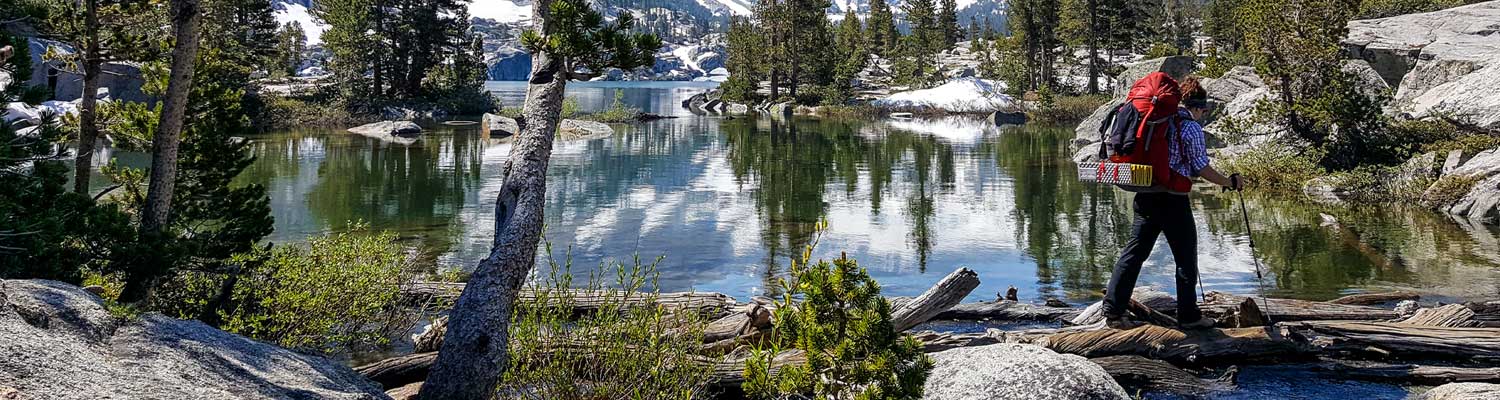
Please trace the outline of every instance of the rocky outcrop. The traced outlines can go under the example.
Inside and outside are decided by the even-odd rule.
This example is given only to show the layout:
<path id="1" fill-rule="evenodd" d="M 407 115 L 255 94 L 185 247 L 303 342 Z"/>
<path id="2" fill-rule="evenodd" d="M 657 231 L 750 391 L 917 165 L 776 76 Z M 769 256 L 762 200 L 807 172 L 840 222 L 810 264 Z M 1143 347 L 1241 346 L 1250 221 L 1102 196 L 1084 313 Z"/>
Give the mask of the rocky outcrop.
<path id="1" fill-rule="evenodd" d="M 215 329 L 196 321 L 185 321 L 154 314 L 123 318 L 111 314 L 98 297 L 73 285 L 52 281 L 0 280 L 0 338 L 4 338 L 0 351 L 0 391 L 13 390 L 17 399 L 90 399 L 109 398 L 216 399 L 386 399 L 379 387 L 343 365 L 320 357 L 305 355 Z"/>
<path id="2" fill-rule="evenodd" d="M 558 140 L 584 140 L 605 137 L 613 135 L 614 131 L 609 125 L 599 122 L 569 119 L 565 119 L 560 123 L 556 136 Z"/>
<path id="3" fill-rule="evenodd" d="M 1060 354 L 1039 346 L 1020 344 L 995 344 L 985 346 L 958 348 L 931 354 L 935 364 L 925 384 L 923 399 L 950 400 L 1028 399 L 1033 400 L 1100 400 L 1131 399 L 1126 391 L 1101 367 L 1080 356 Z"/>
<path id="4" fill-rule="evenodd" d="M 1474 383 L 1452 383 L 1439 386 L 1428 391 L 1418 398 L 1418 400 L 1491 400 L 1500 398 L 1500 384 L 1482 383 Z"/>
<path id="5" fill-rule="evenodd" d="M 1434 12 L 1348 22 L 1349 34 L 1342 44 L 1352 57 L 1368 61 L 1371 66 L 1389 85 L 1397 88 L 1391 107 L 1392 113 L 1406 113 L 1415 118 L 1442 117 L 1468 127 L 1500 132 L 1500 40 L 1494 36 L 1500 25 L 1500 1 L 1490 1 Z"/>
<path id="6" fill-rule="evenodd" d="M 485 113 L 482 117 L 480 132 L 484 135 L 494 137 L 501 137 L 514 135 L 520 132 L 520 125 L 515 119 L 491 113 Z"/>
<path id="7" fill-rule="evenodd" d="M 1451 204 L 1442 204 L 1437 207 L 1457 217 L 1480 223 L 1500 224 L 1500 147 L 1482 152 L 1448 172 L 1444 176 L 1465 177 L 1478 180 L 1463 197 Z"/>

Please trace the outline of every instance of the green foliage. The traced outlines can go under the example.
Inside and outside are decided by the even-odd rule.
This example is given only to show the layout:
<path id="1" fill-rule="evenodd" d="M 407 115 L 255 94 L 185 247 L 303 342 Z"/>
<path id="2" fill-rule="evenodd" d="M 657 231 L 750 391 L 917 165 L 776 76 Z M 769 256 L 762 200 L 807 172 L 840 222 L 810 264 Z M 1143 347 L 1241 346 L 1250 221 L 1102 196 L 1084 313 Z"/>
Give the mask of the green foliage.
<path id="1" fill-rule="evenodd" d="M 1435 182 L 1424 192 L 1421 200 L 1423 204 L 1429 207 L 1444 207 L 1457 202 L 1469 193 L 1483 179 L 1483 175 L 1447 175 L 1440 178 Z"/>
<path id="2" fill-rule="evenodd" d="M 274 77 L 295 75 L 299 66 L 306 58 L 306 34 L 298 21 L 291 21 L 280 28 L 276 34 L 276 52 L 275 56 L 268 65 L 268 72 Z"/>
<path id="3" fill-rule="evenodd" d="M 1359 9 L 1354 19 L 1368 19 L 1383 18 L 1402 15 L 1435 11 L 1469 4 L 1473 1 L 1457 0 L 1364 0 L 1359 3 Z"/>
<path id="4" fill-rule="evenodd" d="M 765 48 L 763 36 L 747 17 L 732 16 L 727 36 L 727 52 L 725 66 L 732 74 L 720 87 L 724 99 L 748 103 L 758 102 L 760 96 L 757 91 L 766 71 L 766 63 L 761 55 Z"/>
<path id="5" fill-rule="evenodd" d="M 65 161 L 72 160 L 65 145 L 68 133 L 54 113 L 43 113 L 37 125 L 22 127 L 30 122 L 0 122 L 0 186 L 6 189 L 0 191 L 0 278 L 39 278 L 79 283 L 84 269 L 105 264 L 120 244 L 129 242 L 133 234 L 128 217 L 113 206 L 98 206 L 89 196 L 70 192 L 66 186 L 71 172 Z M 0 68 L 7 72 L 29 74 L 31 60 L 25 42 L 20 42 L 12 56 L 0 63 Z M 36 91 L 21 80 L 10 83 L 0 95 L 6 102 L 34 100 Z M 16 39 L 5 35 L 2 42 L 17 45 Z"/>
<path id="6" fill-rule="evenodd" d="M 1205 67 L 1194 73 L 1199 76 L 1210 78 L 1220 78 L 1232 68 L 1239 65 L 1245 65 L 1248 63 L 1247 56 L 1240 52 L 1235 52 L 1221 51 L 1216 47 L 1210 47 L 1206 56 L 1202 61 Z"/>
<path id="7" fill-rule="evenodd" d="M 1255 182 L 1256 189 L 1284 193 L 1299 193 L 1306 182 L 1323 174 L 1325 170 L 1318 164 L 1322 157 L 1321 151 L 1307 150 L 1279 144 L 1268 144 L 1253 148 L 1226 161 L 1224 171 L 1235 171 Z"/>
<path id="8" fill-rule="evenodd" d="M 900 39 L 900 35 L 895 26 L 894 17 L 887 2 L 883 0 L 871 0 L 869 3 L 870 13 L 865 29 L 865 41 L 870 47 L 870 52 L 890 58 L 896 49 Z"/>
<path id="9" fill-rule="evenodd" d="M 313 15 L 330 26 L 322 35 L 323 46 L 329 53 L 328 69 L 339 86 L 341 98 L 351 107 L 373 109 L 386 102 L 441 102 L 446 99 L 481 100 L 475 80 L 483 76 L 474 72 L 477 56 L 465 5 L 456 0 L 410 1 L 399 0 L 331 0 L 316 2 Z M 463 101 L 448 101 L 444 106 L 462 106 Z M 460 113 L 474 113 L 473 109 L 456 111 Z M 488 101 L 482 101 L 480 108 L 490 105 Z M 453 91 L 465 92 L 454 96 Z"/>
<path id="10" fill-rule="evenodd" d="M 1028 112 L 1028 122 L 1044 124 L 1058 124 L 1081 121 L 1086 118 L 1102 105 L 1111 100 L 1108 95 L 1079 95 L 1077 96 L 1056 96 L 1050 101 L 1035 110 Z"/>
<path id="11" fill-rule="evenodd" d="M 33 68 L 28 40 L 24 37 L 13 36 L 0 31 L 0 46 L 11 45 L 13 50 L 9 58 L 0 60 L 0 72 L 9 76 L 15 83 L 10 84 L 0 90 L 0 103 L 22 102 L 29 104 L 37 104 L 51 97 L 46 88 L 21 84 L 32 76 Z"/>
<path id="12" fill-rule="evenodd" d="M 964 32 L 958 24 L 957 9 L 955 0 L 941 0 L 939 6 L 937 18 L 938 29 L 940 30 L 944 39 L 944 49 L 952 48 L 955 44 L 964 38 Z"/>
<path id="13" fill-rule="evenodd" d="M 1244 36 L 1244 47 L 1257 73 L 1266 79 L 1278 96 L 1274 101 L 1263 103 L 1261 107 L 1290 129 L 1298 138 L 1316 147 L 1326 147 L 1333 138 L 1336 125 L 1339 137 L 1355 140 L 1335 145 L 1330 151 L 1330 159 L 1325 165 L 1348 169 L 1351 152 L 1370 147 L 1358 142 L 1360 136 L 1373 132 L 1381 126 L 1380 109 L 1384 99 L 1372 99 L 1360 93 L 1353 78 L 1341 70 L 1342 59 L 1340 43 L 1347 30 L 1346 23 L 1353 12 L 1344 2 L 1329 0 L 1243 0 L 1234 15 Z"/>
<path id="14" fill-rule="evenodd" d="M 549 18 L 545 26 L 546 31 L 527 30 L 521 37 L 522 44 L 533 54 L 544 52 L 560 60 L 562 71 L 572 72 L 581 68 L 598 73 L 610 68 L 629 70 L 654 63 L 655 51 L 661 47 L 661 40 L 654 35 L 632 32 L 634 18 L 628 13 L 618 15 L 612 23 L 605 23 L 604 17 L 584 0 L 557 0 L 550 3 Z"/>
<path id="15" fill-rule="evenodd" d="M 562 101 L 560 116 L 565 119 L 574 117 L 579 114 L 579 106 L 576 98 L 568 97 Z"/>
<path id="16" fill-rule="evenodd" d="M 880 287 L 854 260 L 842 256 L 832 262 L 809 263 L 812 246 L 808 246 L 800 261 L 794 260 L 788 271 L 792 280 L 777 279 L 776 283 L 783 292 L 773 316 L 776 324 L 767 348 L 756 350 L 746 364 L 744 389 L 748 394 L 760 398 L 786 398 L 790 396 L 807 396 L 818 399 L 919 399 L 932 364 L 915 339 L 892 330 L 891 304 L 880 294 Z M 806 363 L 785 365 L 773 377 L 771 365 L 776 354 L 789 349 L 803 350 L 806 355 Z"/>
<path id="17" fill-rule="evenodd" d="M 636 122 L 642 114 L 640 109 L 628 106 L 624 101 L 624 92 L 620 89 L 615 89 L 613 101 L 610 107 L 602 111 L 595 113 L 583 116 L 584 119 L 601 122 L 610 123 L 617 123 Z"/>
<path id="18" fill-rule="evenodd" d="M 1145 57 L 1150 59 L 1181 55 L 1182 54 L 1182 50 L 1171 44 L 1159 42 L 1153 44 L 1147 51 Z"/>
<path id="19" fill-rule="evenodd" d="M 1017 0 L 1009 3 L 1009 23 L 1015 45 L 1014 52 L 1007 52 L 1007 58 L 1020 58 L 1025 66 L 1023 71 L 1024 79 L 1007 80 L 1011 90 L 1024 92 L 1042 87 L 1057 87 L 1054 64 L 1059 56 L 1058 51 L 1062 43 L 1058 36 L 1061 15 L 1059 2 L 1051 0 Z"/>
<path id="20" fill-rule="evenodd" d="M 632 263 L 602 264 L 590 273 L 581 288 L 593 294 L 589 301 L 599 301 L 598 311 L 580 316 L 572 314 L 577 301 L 570 256 L 561 265 L 553 258 L 550 243 L 544 243 L 551 268 L 547 277 L 532 286 L 533 298 L 517 303 L 509 330 L 510 362 L 501 384 L 504 398 L 535 399 L 691 399 L 705 397 L 710 367 L 698 362 L 697 352 L 701 346 L 705 322 L 692 312 L 672 312 L 662 307 L 630 307 L 629 304 L 654 304 L 659 294 L 657 265 L 661 258 L 646 264 L 637 256 Z"/>
<path id="21" fill-rule="evenodd" d="M 349 231 L 311 239 L 306 246 L 281 246 L 238 256 L 233 260 L 243 268 L 231 296 L 232 307 L 220 311 L 224 330 L 276 343 L 284 347 L 313 351 L 328 351 L 343 348 L 382 345 L 408 330 L 415 322 L 415 312 L 400 308 L 400 286 L 415 277 L 417 270 L 392 233 L 368 234 L 360 225 L 352 225 Z"/>

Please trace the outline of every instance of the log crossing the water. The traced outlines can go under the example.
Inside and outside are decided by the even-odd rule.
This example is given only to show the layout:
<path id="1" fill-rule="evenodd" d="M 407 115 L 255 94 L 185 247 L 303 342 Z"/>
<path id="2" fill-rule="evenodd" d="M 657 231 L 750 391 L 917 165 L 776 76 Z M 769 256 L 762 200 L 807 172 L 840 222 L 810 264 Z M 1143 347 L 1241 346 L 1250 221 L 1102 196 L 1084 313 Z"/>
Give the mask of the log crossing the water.
<path id="1" fill-rule="evenodd" d="M 1204 380 L 1177 368 L 1216 367 L 1261 363 L 1316 362 L 1319 368 L 1353 379 L 1429 384 L 1452 382 L 1500 382 L 1500 368 L 1492 367 L 1500 356 L 1499 302 L 1475 302 L 1420 309 L 1408 316 L 1379 304 L 1420 299 L 1415 293 L 1397 292 L 1350 295 L 1328 302 L 1242 296 L 1213 291 L 1201 305 L 1205 315 L 1220 318 L 1219 328 L 1189 331 L 1174 329 L 1173 299 L 1158 292 L 1136 292 L 1129 311 L 1152 324 L 1128 330 L 1108 329 L 1102 322 L 1097 303 L 1087 308 L 1026 304 L 1011 299 L 959 304 L 979 283 L 977 274 L 965 268 L 952 272 L 919 297 L 891 297 L 893 329 L 901 332 L 933 320 L 1051 321 L 1061 325 L 1057 328 L 967 333 L 913 332 L 926 352 L 999 343 L 1024 343 L 1091 358 L 1132 387 L 1144 387 L 1192 396 L 1233 387 L 1232 379 Z M 606 306 L 650 306 L 696 312 L 712 321 L 705 326 L 704 342 L 694 362 L 710 368 L 710 385 L 723 388 L 742 383 L 747 349 L 767 341 L 774 326 L 771 314 L 777 305 L 762 298 L 745 304 L 720 293 L 664 293 L 657 295 L 577 290 L 566 293 L 575 301 L 575 314 L 595 312 Z M 424 379 L 436 353 L 420 353 L 392 358 L 360 367 L 355 370 L 388 388 L 398 388 Z M 456 298 L 464 284 L 419 282 L 402 291 L 410 299 Z M 803 354 L 791 349 L 775 356 L 772 369 L 806 361 Z M 535 300 L 540 294 L 528 290 L 521 295 L 522 301 Z"/>

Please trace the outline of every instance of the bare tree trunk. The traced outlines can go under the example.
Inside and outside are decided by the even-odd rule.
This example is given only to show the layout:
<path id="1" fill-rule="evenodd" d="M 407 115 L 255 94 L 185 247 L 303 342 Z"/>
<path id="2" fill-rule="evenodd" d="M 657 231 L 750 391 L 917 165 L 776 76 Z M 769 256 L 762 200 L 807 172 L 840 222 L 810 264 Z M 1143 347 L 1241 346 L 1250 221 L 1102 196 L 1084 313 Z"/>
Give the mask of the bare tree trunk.
<path id="1" fill-rule="evenodd" d="M 144 237 L 158 237 L 169 222 L 177 169 L 178 149 L 199 46 L 199 24 L 201 17 L 198 0 L 173 0 L 171 4 L 173 10 L 172 21 L 175 39 L 169 82 L 158 129 L 153 140 L 153 154 L 148 191 L 142 215 L 140 234 Z M 142 299 L 150 288 L 149 282 L 155 278 L 152 274 L 131 274 L 119 300 L 123 302 L 133 302 Z"/>
<path id="2" fill-rule="evenodd" d="M 420 399 L 488 399 L 493 396 L 500 378 L 508 365 L 508 326 L 517 296 L 534 263 L 544 213 L 545 179 L 569 70 L 564 68 L 562 60 L 554 59 L 547 52 L 536 52 L 532 57 L 534 68 L 523 110 L 526 126 L 518 137 L 502 170 L 503 180 L 496 203 L 495 241 L 490 255 L 481 262 L 454 305 L 439 355 L 419 394 Z M 546 10 L 547 4 L 537 4 L 536 10 Z M 542 15 L 535 15 L 534 21 L 547 21 Z"/>
<path id="3" fill-rule="evenodd" d="M 1087 6 L 1089 11 L 1088 22 L 1088 43 L 1089 51 L 1088 74 L 1089 78 L 1087 90 L 1089 94 L 1098 94 L 1099 90 L 1098 81 L 1099 76 L 1098 59 L 1097 21 L 1098 17 L 1097 7 L 1095 0 L 1089 0 Z"/>
<path id="4" fill-rule="evenodd" d="M 100 54 L 97 8 L 98 0 L 87 0 L 86 8 L 85 27 L 88 37 L 88 43 L 85 48 L 83 64 L 84 79 L 79 108 L 79 139 L 75 161 L 74 193 L 87 193 L 89 186 L 92 169 L 92 157 L 98 137 L 97 115 L 96 111 L 102 60 Z"/>

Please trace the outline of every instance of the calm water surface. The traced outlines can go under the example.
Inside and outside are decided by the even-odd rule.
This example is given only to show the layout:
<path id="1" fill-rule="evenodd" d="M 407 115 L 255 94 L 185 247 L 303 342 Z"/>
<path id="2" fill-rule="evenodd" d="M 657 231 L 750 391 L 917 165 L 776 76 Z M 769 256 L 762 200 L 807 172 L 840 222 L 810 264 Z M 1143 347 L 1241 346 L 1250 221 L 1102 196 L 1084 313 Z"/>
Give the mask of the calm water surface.
<path id="1" fill-rule="evenodd" d="M 983 282 L 970 298 L 979 300 L 1016 285 L 1025 301 L 1056 297 L 1075 303 L 1094 300 L 1107 280 L 1117 250 L 1128 236 L 1130 195 L 1112 188 L 1080 183 L 1068 158 L 1072 127 L 995 128 L 960 118 L 910 122 L 783 121 L 691 115 L 679 107 L 680 101 L 712 86 L 680 83 L 571 84 L 569 92 L 585 110 L 607 107 L 617 88 L 633 106 L 678 118 L 637 125 L 617 125 L 614 137 L 556 144 L 548 179 L 546 234 L 560 259 L 570 248 L 575 263 L 590 265 L 603 261 L 662 256 L 662 290 L 720 291 L 741 298 L 765 292 L 767 278 L 781 274 L 788 259 L 818 239 L 815 257 L 830 258 L 844 252 L 860 261 L 891 295 L 915 295 L 957 267 L 974 268 Z M 293 241 L 344 228 L 347 221 L 364 220 L 373 228 L 396 231 L 420 250 L 434 267 L 470 269 L 489 252 L 498 169 L 511 150 L 508 140 L 481 137 L 475 127 L 434 126 L 415 144 L 401 145 L 331 130 L 278 132 L 252 138 L 257 161 L 244 178 L 268 186 L 277 227 L 271 241 Z M 1206 289 L 1320 299 L 1363 290 L 1413 288 L 1453 298 L 1500 295 L 1500 235 L 1493 228 L 1462 225 L 1448 218 L 1420 210 L 1331 208 L 1248 197 L 1258 256 L 1269 273 L 1258 281 L 1236 199 L 1202 187 L 1194 197 Z M 1143 283 L 1170 286 L 1173 266 L 1163 244 L 1142 273 Z M 490 83 L 506 105 L 520 106 L 524 85 Z M 814 226 L 822 219 L 830 225 L 820 236 Z"/>

